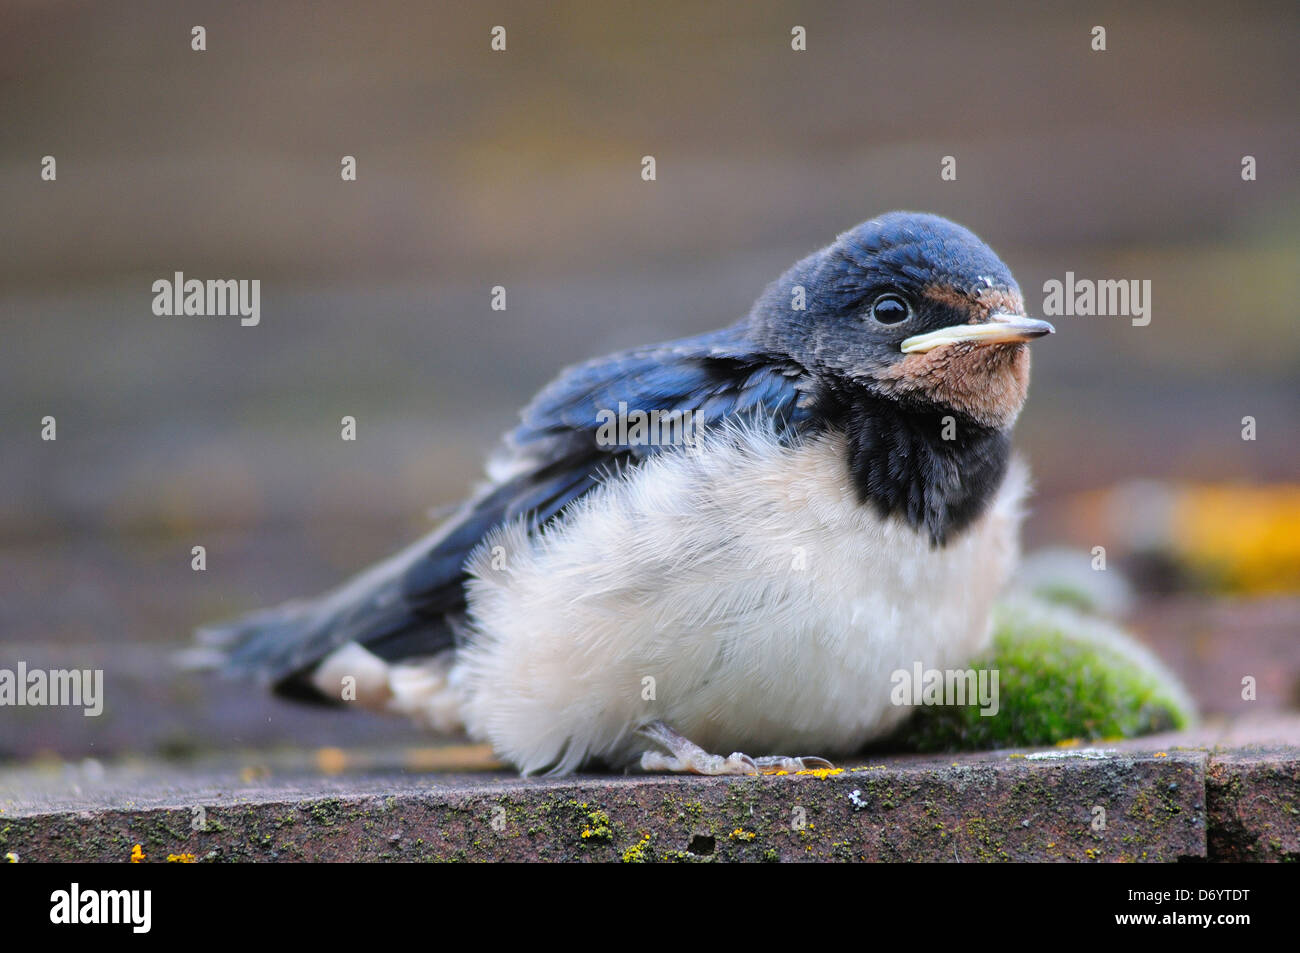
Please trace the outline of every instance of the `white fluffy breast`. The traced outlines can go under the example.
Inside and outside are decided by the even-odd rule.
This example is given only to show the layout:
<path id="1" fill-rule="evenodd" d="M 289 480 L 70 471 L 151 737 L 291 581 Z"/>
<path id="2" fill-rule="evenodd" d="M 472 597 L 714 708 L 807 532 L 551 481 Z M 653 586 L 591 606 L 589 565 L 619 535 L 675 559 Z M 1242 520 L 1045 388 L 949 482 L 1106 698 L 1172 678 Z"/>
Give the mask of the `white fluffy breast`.
<path id="1" fill-rule="evenodd" d="M 471 637 L 449 676 L 467 729 L 525 771 L 571 771 L 592 756 L 614 764 L 636 757 L 646 745 L 632 733 L 641 724 L 660 719 L 711 752 L 798 755 L 846 754 L 896 725 L 909 711 L 890 704 L 890 673 L 920 662 L 928 669 L 961 665 L 988 642 L 990 605 L 1014 563 L 1025 471 L 1015 463 L 996 500 L 976 522 L 941 550 L 897 518 L 882 520 L 856 500 L 842 435 L 828 434 L 791 449 L 765 430 L 746 429 L 702 437 L 696 449 L 665 453 L 590 493 L 567 513 L 561 524 L 531 539 L 519 523 L 494 532 L 468 561 Z"/>

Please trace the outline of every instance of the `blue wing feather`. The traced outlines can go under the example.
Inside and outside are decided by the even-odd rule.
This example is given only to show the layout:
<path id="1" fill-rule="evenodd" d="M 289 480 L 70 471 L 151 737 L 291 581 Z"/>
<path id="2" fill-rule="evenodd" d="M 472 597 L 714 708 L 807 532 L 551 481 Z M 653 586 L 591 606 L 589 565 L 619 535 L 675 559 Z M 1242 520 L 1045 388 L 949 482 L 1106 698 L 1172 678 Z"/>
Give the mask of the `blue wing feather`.
<path id="1" fill-rule="evenodd" d="M 759 412 L 794 428 L 802 422 L 798 370 L 755 355 L 733 329 L 591 361 L 565 371 L 524 409 L 521 424 L 507 438 L 508 454 L 517 460 L 535 460 L 537 466 L 496 487 L 461 517 L 463 523 L 431 551 L 426 559 L 411 566 L 402 587 L 406 598 L 417 606 L 451 585 L 460 591 L 464 580 L 462 567 L 470 552 L 493 527 L 524 516 L 539 529 L 599 482 L 604 473 L 666 448 L 655 443 L 628 447 L 600 447 L 595 440 L 601 411 L 614 410 L 624 403 L 629 410 L 693 411 L 695 426 L 700 429 Z"/>

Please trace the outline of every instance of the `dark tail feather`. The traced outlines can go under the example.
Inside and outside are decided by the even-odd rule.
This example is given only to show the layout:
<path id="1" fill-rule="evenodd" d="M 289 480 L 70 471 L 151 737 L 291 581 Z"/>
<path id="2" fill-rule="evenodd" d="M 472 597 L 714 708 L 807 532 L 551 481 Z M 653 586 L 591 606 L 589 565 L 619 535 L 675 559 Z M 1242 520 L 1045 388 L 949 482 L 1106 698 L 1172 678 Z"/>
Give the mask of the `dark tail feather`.
<path id="1" fill-rule="evenodd" d="M 272 608 L 256 611 L 226 622 L 202 626 L 196 630 L 196 646 L 193 652 L 193 668 L 219 668 L 237 676 L 258 676 L 269 681 L 273 676 L 287 649 L 307 641 L 313 622 L 313 603 L 296 601 Z"/>
<path id="2" fill-rule="evenodd" d="M 272 688 L 277 694 L 291 699 L 334 703 L 335 699 L 322 696 L 309 679 L 316 665 L 334 650 L 354 641 L 387 661 L 433 655 L 455 644 L 452 623 L 443 613 L 429 614 L 416 610 L 387 586 L 359 604 L 340 606 L 327 597 L 317 600 L 300 600 L 196 630 L 196 646 L 179 654 L 178 663 L 190 670 L 217 670 L 234 677 L 251 677 Z"/>
<path id="3" fill-rule="evenodd" d="M 229 677 L 252 678 L 285 696 L 307 701 L 321 700 L 319 694 L 306 682 L 285 669 L 286 659 L 311 641 L 315 620 L 314 603 L 299 600 L 277 607 L 261 610 L 224 622 L 199 627 L 195 634 L 195 645 L 176 653 L 174 659 L 181 668 L 190 671 L 217 671 Z"/>
<path id="4" fill-rule="evenodd" d="M 363 571 L 334 590 L 313 599 L 296 600 L 197 630 L 197 645 L 179 655 L 178 661 L 184 668 L 218 670 L 234 676 L 254 677 L 280 694 L 297 699 L 325 700 L 310 683 L 311 673 L 327 655 L 353 641 L 387 660 L 435 654 L 455 644 L 451 619 L 465 609 L 459 564 L 448 564 L 447 576 L 432 594 L 413 600 L 407 596 L 406 576 L 413 565 L 425 560 L 455 524 L 440 527 L 395 555 Z"/>

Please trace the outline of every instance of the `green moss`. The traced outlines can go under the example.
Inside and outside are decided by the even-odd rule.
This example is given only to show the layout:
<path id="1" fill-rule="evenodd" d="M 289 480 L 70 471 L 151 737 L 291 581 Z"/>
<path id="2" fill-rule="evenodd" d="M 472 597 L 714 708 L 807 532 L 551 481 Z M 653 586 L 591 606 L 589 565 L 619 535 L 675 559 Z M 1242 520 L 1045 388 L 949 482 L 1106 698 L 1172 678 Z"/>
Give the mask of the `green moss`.
<path id="1" fill-rule="evenodd" d="M 1185 728 L 1194 721 L 1194 708 L 1184 689 L 1149 651 L 1114 626 L 1063 607 L 1034 602 L 1019 602 L 998 607 L 991 651 L 967 667 L 998 672 L 998 711 L 992 715 L 982 715 L 979 705 L 922 706 L 888 743 L 891 747 L 922 751 L 967 750 L 1049 745 L 1068 740 L 1114 739 Z"/>
<path id="2" fill-rule="evenodd" d="M 332 826 L 339 817 L 343 806 L 338 798 L 330 798 L 310 804 L 310 815 L 316 823 L 326 826 Z"/>
<path id="3" fill-rule="evenodd" d="M 1091 595 L 1079 588 L 1062 583 L 1048 583 L 1034 589 L 1034 595 L 1047 602 L 1086 612 L 1094 612 L 1098 610 Z"/>

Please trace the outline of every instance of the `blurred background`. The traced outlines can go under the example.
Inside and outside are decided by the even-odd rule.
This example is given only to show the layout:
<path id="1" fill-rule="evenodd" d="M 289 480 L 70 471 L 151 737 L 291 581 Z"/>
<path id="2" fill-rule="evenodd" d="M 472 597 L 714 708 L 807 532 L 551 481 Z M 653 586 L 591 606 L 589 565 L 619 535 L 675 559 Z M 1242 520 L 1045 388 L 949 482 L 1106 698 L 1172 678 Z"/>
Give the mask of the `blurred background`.
<path id="1" fill-rule="evenodd" d="M 5 1 L 0 7 L 0 429 L 0 666 L 104 668 L 107 711 L 0 710 L 0 759 L 179 756 L 220 748 L 421 743 L 403 722 L 293 708 L 248 687 L 177 675 L 169 661 L 196 624 L 325 589 L 420 534 L 479 477 L 482 459 L 531 394 L 565 365 L 615 349 L 705 331 L 733 321 L 787 265 L 860 221 L 896 207 L 938 212 L 973 228 L 1017 274 L 1032 313 L 1043 305 L 1042 283 L 1066 276 L 1150 280 L 1152 322 L 1140 328 L 1121 317 L 1054 317 L 1059 334 L 1035 348 L 1033 389 L 1016 436 L 1037 477 L 1026 547 L 1069 547 L 1086 564 L 1095 545 L 1133 582 L 1132 623 L 1188 680 L 1207 713 L 1237 711 L 1243 671 L 1260 676 L 1260 707 L 1295 707 L 1300 675 L 1300 411 L 1300 7 L 1293 3 L 893 4 L 464 3 Z M 153 280 L 185 276 L 261 280 L 261 321 L 153 315 Z M 507 52 L 491 52 L 489 30 L 506 26 Z M 792 26 L 807 28 L 807 52 L 791 51 Z M 207 571 L 191 571 L 192 546 L 207 547 Z M 641 181 L 641 156 L 656 157 L 657 181 Z M 357 157 L 357 181 L 340 179 L 342 156 Z M 340 440 L 342 416 L 357 418 L 357 441 Z M 940 181 L 940 159 L 956 157 L 956 181 Z M 490 310 L 494 285 L 507 288 L 508 310 Z M 57 181 L 41 181 L 43 156 L 56 157 Z M 40 440 L 45 415 L 57 418 L 57 441 Z M 192 26 L 206 28 L 206 52 L 191 50 Z M 1091 50 L 1093 26 L 1106 27 L 1106 51 Z M 1256 157 L 1257 180 L 1242 181 L 1244 155 Z M 1242 440 L 1244 416 L 1256 418 L 1257 440 Z"/>

